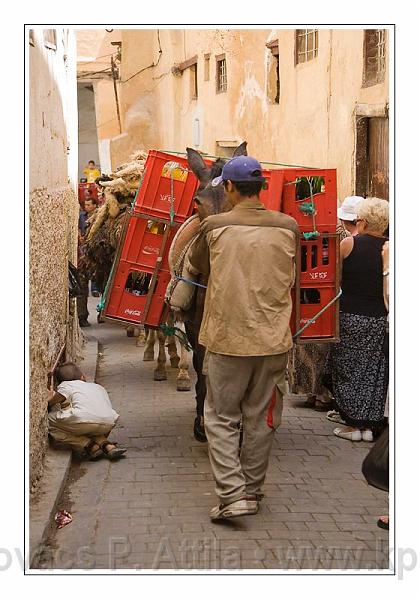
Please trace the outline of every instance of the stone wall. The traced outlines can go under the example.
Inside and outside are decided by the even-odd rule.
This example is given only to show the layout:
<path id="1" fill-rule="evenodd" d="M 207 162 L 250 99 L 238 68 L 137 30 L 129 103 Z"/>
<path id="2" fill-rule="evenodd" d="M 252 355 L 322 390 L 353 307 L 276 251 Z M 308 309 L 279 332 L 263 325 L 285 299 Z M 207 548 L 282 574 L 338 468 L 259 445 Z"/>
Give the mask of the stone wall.
<path id="1" fill-rule="evenodd" d="M 30 428 L 29 446 L 30 450 L 30 481 L 33 486 L 42 473 L 42 461 L 48 440 L 47 411 L 47 374 L 56 359 L 63 344 L 66 343 L 66 358 L 73 361 L 80 352 L 79 331 L 76 318 L 75 301 L 68 298 L 68 278 L 67 261 L 77 262 L 74 242 L 77 237 L 77 225 L 78 207 L 74 192 L 69 186 L 53 190 L 41 189 L 33 190 L 30 196 L 29 212 L 30 222 L 29 267 L 29 291 L 30 313 L 29 333 L 30 350 L 29 354 L 30 372 L 30 404 L 29 408 Z"/>

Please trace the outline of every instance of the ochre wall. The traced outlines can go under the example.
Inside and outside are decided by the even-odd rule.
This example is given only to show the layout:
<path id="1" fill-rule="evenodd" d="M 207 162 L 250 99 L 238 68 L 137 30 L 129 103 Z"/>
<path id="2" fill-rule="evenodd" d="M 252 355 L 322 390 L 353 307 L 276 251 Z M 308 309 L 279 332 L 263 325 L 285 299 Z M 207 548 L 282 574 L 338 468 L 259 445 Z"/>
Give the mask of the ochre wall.
<path id="1" fill-rule="evenodd" d="M 57 50 L 44 48 L 42 30 L 36 30 L 35 45 L 29 47 L 29 121 L 30 125 L 29 158 L 29 225 L 30 229 L 29 250 L 29 340 L 30 379 L 29 400 L 30 435 L 30 482 L 33 487 L 42 473 L 44 456 L 47 444 L 47 374 L 54 362 L 62 345 L 67 342 L 67 359 L 74 359 L 79 349 L 78 327 L 76 322 L 74 300 L 68 301 L 68 260 L 77 263 L 77 233 L 78 203 L 73 184 L 77 177 L 77 142 L 77 115 L 76 96 L 75 49 L 65 30 L 57 30 Z"/>
<path id="2" fill-rule="evenodd" d="M 158 66 L 147 68 L 159 60 L 158 30 L 125 30 L 121 31 L 122 49 L 121 81 L 119 90 L 124 133 L 111 142 L 111 157 L 114 166 L 126 160 L 130 152 L 137 148 L 160 148 L 184 151 L 186 146 L 194 146 L 193 126 L 195 118 L 200 120 L 200 134 L 199 149 L 211 154 L 216 153 L 216 141 L 248 141 L 249 152 L 261 160 L 338 169 L 338 198 L 354 192 L 355 110 L 356 104 L 380 105 L 383 109 L 388 101 L 388 70 L 384 84 L 362 88 L 363 56 L 363 30 L 319 30 L 318 56 L 309 62 L 295 66 L 294 54 L 295 30 L 215 30 L 159 30 L 161 54 Z M 280 81 L 280 101 L 277 105 L 268 99 L 270 51 L 265 45 L 274 39 L 279 39 Z M 170 68 L 198 54 L 198 100 L 190 99 L 190 69 L 186 69 L 181 76 L 173 75 Z M 216 55 L 226 54 L 228 86 L 227 93 L 216 93 Z M 210 80 L 204 82 L 204 56 L 210 52 Z M 143 72 L 133 77 L 136 72 L 145 68 Z"/>

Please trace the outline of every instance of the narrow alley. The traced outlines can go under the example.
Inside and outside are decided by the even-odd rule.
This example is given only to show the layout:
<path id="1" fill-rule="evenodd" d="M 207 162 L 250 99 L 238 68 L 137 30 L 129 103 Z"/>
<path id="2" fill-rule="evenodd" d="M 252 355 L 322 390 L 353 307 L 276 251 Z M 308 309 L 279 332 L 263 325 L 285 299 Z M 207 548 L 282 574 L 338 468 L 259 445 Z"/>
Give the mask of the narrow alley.
<path id="1" fill-rule="evenodd" d="M 109 322 L 99 325 L 95 324 L 88 331 L 99 340 L 100 353 L 96 381 L 106 387 L 120 418 L 114 433 L 114 439 L 129 448 L 126 457 L 115 464 L 104 459 L 97 462 L 73 462 L 69 479 L 58 508 L 71 511 L 73 522 L 50 537 L 38 567 L 46 569 L 234 569 L 388 569 L 388 533 L 376 526 L 377 515 L 388 514 L 387 494 L 367 486 L 361 472 L 361 463 L 370 446 L 366 443 L 344 443 L 332 435 L 334 424 L 325 419 L 325 414 L 302 408 L 303 400 L 297 396 L 288 396 L 285 406 L 283 423 L 276 435 L 265 487 L 266 497 L 261 505 L 259 514 L 216 524 L 209 520 L 209 511 L 216 501 L 206 445 L 195 441 L 192 432 L 195 405 L 193 392 L 176 392 L 176 370 L 168 368 L 168 381 L 153 382 L 154 362 L 142 362 L 143 348 L 136 346 L 136 338 L 127 338 L 123 327 Z M 91 297 L 89 310 L 94 323 L 96 299 Z"/>

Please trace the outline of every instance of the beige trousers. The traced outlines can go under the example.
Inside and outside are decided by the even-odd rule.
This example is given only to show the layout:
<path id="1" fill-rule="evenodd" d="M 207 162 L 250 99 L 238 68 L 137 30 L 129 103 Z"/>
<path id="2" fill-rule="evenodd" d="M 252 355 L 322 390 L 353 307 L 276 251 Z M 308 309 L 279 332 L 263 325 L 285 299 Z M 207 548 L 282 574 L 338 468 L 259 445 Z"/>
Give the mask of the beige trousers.
<path id="1" fill-rule="evenodd" d="M 208 444 L 210 461 L 216 484 L 216 492 L 222 504 L 228 504 L 246 495 L 260 494 L 265 478 L 275 429 L 280 425 L 283 407 L 283 397 L 286 390 L 285 376 L 287 361 L 287 353 L 269 356 L 243 357 L 229 356 L 207 352 L 204 369 L 207 376 L 207 393 L 204 412 L 205 428 Z M 243 441 L 239 452 L 239 424 L 242 418 L 243 428 Z"/>
<path id="2" fill-rule="evenodd" d="M 93 440 L 99 445 L 107 441 L 108 435 L 114 426 L 100 424 L 88 423 L 65 423 L 55 418 L 54 413 L 49 413 L 49 432 L 53 439 L 61 443 L 67 444 L 74 450 L 79 452 L 84 450 L 87 445 Z"/>

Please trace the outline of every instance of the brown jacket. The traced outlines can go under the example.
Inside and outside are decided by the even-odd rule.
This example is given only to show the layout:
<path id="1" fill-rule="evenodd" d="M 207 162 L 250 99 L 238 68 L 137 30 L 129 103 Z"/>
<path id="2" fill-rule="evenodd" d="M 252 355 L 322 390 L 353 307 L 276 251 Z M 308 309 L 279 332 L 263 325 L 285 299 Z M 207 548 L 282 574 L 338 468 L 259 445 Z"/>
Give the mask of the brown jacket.
<path id="1" fill-rule="evenodd" d="M 201 224 L 200 235 L 189 251 L 188 260 L 193 271 L 209 275 L 203 318 L 198 341 L 211 352 L 236 356 L 261 356 L 279 354 L 287 351 L 293 346 L 289 323 L 292 307 L 290 291 L 294 282 L 296 249 L 299 242 L 299 230 L 295 220 L 284 214 L 267 210 L 262 203 L 246 200 L 237 205 L 229 212 L 208 217 Z"/>

